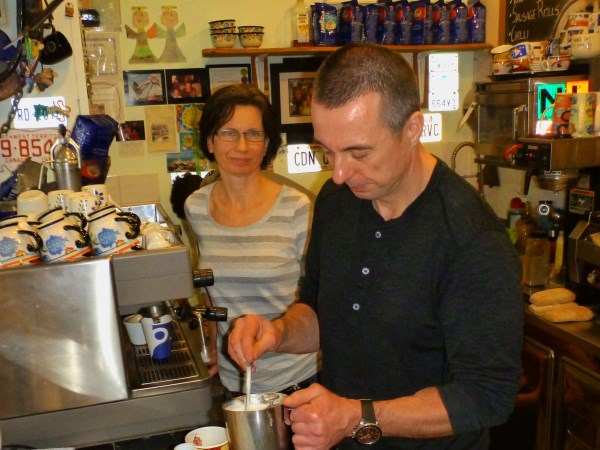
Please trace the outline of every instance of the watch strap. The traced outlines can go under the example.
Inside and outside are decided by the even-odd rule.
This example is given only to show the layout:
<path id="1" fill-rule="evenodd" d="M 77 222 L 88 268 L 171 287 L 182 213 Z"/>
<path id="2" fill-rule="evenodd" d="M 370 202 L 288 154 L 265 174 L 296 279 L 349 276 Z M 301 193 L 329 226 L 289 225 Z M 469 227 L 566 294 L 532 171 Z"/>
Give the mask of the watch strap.
<path id="1" fill-rule="evenodd" d="M 373 403 L 372 399 L 361 399 L 361 405 L 363 421 L 368 423 L 377 424 L 377 420 L 375 414 Z"/>

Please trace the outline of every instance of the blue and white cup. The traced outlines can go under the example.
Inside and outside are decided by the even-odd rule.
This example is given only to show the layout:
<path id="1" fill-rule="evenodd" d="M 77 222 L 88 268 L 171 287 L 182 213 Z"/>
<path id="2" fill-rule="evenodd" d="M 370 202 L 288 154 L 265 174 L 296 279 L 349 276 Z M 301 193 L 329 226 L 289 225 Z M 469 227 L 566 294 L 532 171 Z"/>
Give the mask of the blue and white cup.
<path id="1" fill-rule="evenodd" d="M 158 360 L 165 359 L 169 357 L 171 353 L 172 319 L 170 315 L 167 314 L 160 317 L 159 323 L 155 323 L 153 318 L 145 317 L 141 320 L 144 335 L 149 351 L 151 358 Z"/>

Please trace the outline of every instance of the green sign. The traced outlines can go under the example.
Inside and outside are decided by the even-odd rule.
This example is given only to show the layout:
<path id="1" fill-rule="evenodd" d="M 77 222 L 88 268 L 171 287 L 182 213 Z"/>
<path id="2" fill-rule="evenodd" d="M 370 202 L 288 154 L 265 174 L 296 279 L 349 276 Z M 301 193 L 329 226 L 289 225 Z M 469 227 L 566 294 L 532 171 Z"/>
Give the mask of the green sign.
<path id="1" fill-rule="evenodd" d="M 562 93 L 566 92 L 566 83 L 555 83 L 541 84 L 537 85 L 537 120 L 543 119 L 551 120 L 553 115 L 553 109 L 552 105 L 554 104 L 557 93 Z"/>

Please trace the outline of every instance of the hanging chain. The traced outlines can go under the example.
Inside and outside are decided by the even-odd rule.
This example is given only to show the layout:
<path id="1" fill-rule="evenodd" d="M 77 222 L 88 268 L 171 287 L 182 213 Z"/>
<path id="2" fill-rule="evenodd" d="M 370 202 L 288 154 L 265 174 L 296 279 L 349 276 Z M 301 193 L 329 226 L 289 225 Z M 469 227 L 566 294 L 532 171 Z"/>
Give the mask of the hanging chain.
<path id="1" fill-rule="evenodd" d="M 6 134 L 9 130 L 18 110 L 18 106 L 20 101 L 23 96 L 23 90 L 24 84 L 19 80 L 19 87 L 13 98 L 11 102 L 11 107 L 8 116 L 7 120 L 3 123 L 0 130 L 0 134 Z"/>

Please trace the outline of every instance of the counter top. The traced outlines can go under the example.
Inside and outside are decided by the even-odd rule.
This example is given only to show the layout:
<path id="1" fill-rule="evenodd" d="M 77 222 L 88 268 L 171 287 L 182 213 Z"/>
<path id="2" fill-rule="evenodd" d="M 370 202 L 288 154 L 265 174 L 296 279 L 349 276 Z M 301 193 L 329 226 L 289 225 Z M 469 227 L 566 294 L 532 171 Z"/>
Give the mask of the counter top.
<path id="1" fill-rule="evenodd" d="M 587 305 L 595 312 L 596 316 L 593 320 L 578 322 L 552 323 L 545 320 L 531 313 L 528 308 L 529 303 L 526 299 L 525 306 L 525 330 L 527 334 L 527 329 L 533 327 L 568 343 L 575 345 L 583 350 L 600 358 L 600 305 Z"/>

